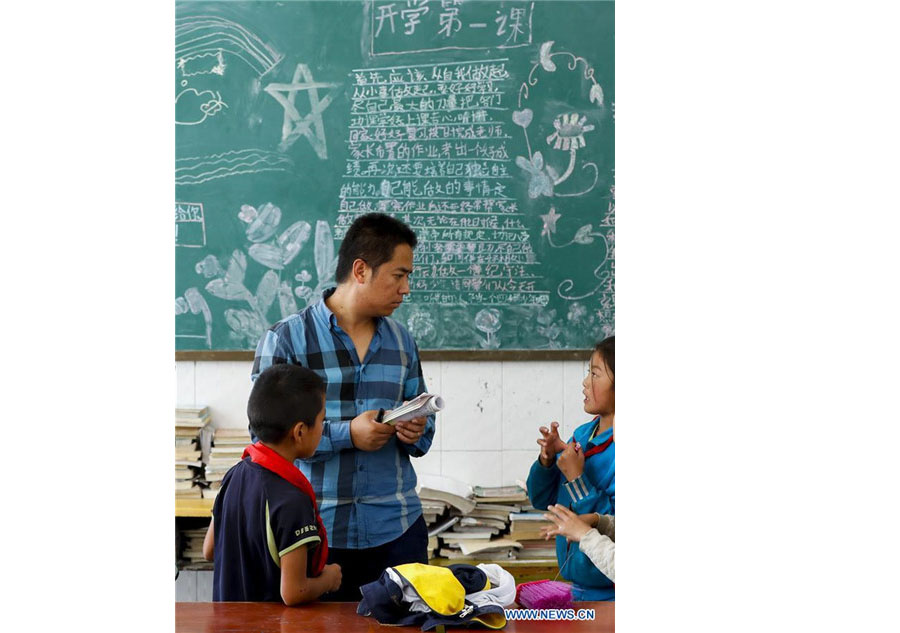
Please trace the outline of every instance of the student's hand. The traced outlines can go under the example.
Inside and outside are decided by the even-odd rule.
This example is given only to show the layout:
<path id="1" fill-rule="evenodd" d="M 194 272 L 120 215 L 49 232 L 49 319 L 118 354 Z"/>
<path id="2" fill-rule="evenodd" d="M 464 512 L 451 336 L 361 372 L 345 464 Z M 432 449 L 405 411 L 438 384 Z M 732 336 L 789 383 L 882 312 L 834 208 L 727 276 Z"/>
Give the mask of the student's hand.
<path id="1" fill-rule="evenodd" d="M 584 453 L 579 442 L 573 441 L 566 446 L 561 455 L 559 455 L 557 462 L 557 466 L 567 479 L 568 482 L 578 478 L 583 473 L 585 460 Z"/>
<path id="2" fill-rule="evenodd" d="M 342 580 L 342 572 L 339 564 L 326 564 L 321 575 L 326 581 L 326 592 L 337 591 L 340 587 Z"/>
<path id="3" fill-rule="evenodd" d="M 541 446 L 541 450 L 539 458 L 540 463 L 545 467 L 553 466 L 556 454 L 565 449 L 566 445 L 560 437 L 558 432 L 559 422 L 553 421 L 549 428 L 541 426 L 539 430 L 543 438 L 536 441 Z"/>
<path id="4" fill-rule="evenodd" d="M 365 451 L 376 451 L 384 446 L 395 432 L 394 426 L 374 421 L 378 410 L 368 410 L 353 419 L 350 424 L 351 441 L 356 448 Z"/>
<path id="5" fill-rule="evenodd" d="M 556 503 L 556 505 L 547 506 L 548 514 L 543 514 L 544 518 L 554 522 L 555 526 L 541 529 L 545 540 L 552 536 L 559 534 L 565 536 L 568 541 L 572 541 L 579 542 L 588 531 L 592 528 L 581 516 L 577 515 L 563 506 Z M 583 518 L 588 518 L 586 514 Z"/>
<path id="6" fill-rule="evenodd" d="M 427 420 L 426 416 L 406 421 L 400 421 L 395 423 L 396 432 L 398 440 L 407 444 L 414 444 L 423 436 L 425 429 Z"/>

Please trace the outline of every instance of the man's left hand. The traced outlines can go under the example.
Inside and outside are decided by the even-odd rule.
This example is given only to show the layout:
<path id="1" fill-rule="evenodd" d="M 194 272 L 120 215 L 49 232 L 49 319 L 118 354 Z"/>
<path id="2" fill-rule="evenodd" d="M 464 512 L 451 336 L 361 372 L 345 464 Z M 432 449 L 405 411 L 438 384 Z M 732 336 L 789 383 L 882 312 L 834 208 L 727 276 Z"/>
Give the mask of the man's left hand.
<path id="1" fill-rule="evenodd" d="M 425 430 L 427 418 L 421 417 L 406 421 L 400 421 L 395 423 L 396 432 L 396 436 L 398 440 L 407 444 L 415 444 L 423 435 Z"/>

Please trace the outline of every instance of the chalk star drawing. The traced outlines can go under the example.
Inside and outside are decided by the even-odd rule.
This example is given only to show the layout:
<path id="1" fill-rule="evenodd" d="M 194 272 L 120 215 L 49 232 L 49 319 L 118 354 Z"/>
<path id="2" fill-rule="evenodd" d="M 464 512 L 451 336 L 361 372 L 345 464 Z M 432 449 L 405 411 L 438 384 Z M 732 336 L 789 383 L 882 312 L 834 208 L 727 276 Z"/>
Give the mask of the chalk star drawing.
<path id="1" fill-rule="evenodd" d="M 541 235 L 548 235 L 556 232 L 556 222 L 562 215 L 557 214 L 555 208 L 551 206 L 549 213 L 541 215 L 540 216 L 543 221 L 543 226 Z"/>
<path id="2" fill-rule="evenodd" d="M 285 108 L 281 142 L 278 148 L 283 152 L 304 134 L 321 160 L 327 159 L 327 151 L 323 120 L 321 114 L 330 104 L 337 92 L 336 90 L 329 92 L 325 98 L 319 100 L 318 88 L 335 88 L 341 84 L 334 83 L 315 82 L 308 66 L 304 64 L 297 64 L 291 83 L 287 84 L 271 83 L 264 89 Z M 302 116 L 295 106 L 296 93 L 300 91 L 308 91 L 310 110 L 308 114 Z"/>

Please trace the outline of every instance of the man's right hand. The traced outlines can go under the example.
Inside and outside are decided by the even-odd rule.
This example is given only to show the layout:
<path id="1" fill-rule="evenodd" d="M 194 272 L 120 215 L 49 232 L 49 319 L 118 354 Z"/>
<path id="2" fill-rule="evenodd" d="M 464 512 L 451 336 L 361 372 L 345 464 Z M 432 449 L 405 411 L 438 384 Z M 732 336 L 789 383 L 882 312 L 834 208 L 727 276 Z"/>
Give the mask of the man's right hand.
<path id="1" fill-rule="evenodd" d="M 342 580 L 342 572 L 339 564 L 326 564 L 323 569 L 321 576 L 326 579 L 326 592 L 337 591 L 340 587 Z"/>
<path id="2" fill-rule="evenodd" d="M 540 463 L 545 467 L 553 465 L 557 454 L 565 449 L 567 445 L 560 437 L 558 432 L 559 422 L 553 421 L 549 430 L 545 427 L 540 427 L 539 430 L 543 438 L 536 441 L 541 447 L 539 458 Z"/>
<path id="3" fill-rule="evenodd" d="M 350 424 L 351 441 L 357 449 L 365 451 L 375 451 L 384 446 L 395 432 L 395 429 L 392 425 L 376 422 L 377 410 L 368 410 L 353 419 Z"/>

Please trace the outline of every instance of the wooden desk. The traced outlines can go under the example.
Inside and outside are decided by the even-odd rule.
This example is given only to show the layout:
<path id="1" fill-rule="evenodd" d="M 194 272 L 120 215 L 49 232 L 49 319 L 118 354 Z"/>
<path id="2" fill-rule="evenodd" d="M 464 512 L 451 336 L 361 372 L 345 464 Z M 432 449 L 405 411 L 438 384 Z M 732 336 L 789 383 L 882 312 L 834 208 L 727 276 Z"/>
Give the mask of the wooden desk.
<path id="1" fill-rule="evenodd" d="M 315 603 L 299 607 L 288 607 L 275 603 L 231 603 L 175 603 L 175 633 L 327 633 L 337 632 L 348 633 L 359 631 L 385 633 L 403 633 L 421 630 L 417 627 L 388 627 L 380 625 L 374 618 L 356 615 L 357 602 Z M 614 602 L 578 602 L 575 608 L 595 608 L 595 621 L 508 621 L 505 631 L 512 633 L 560 632 L 573 633 L 585 632 L 598 633 L 614 633 Z M 447 627 L 447 631 L 491 631 L 484 626 L 470 629 L 459 627 Z"/>
<path id="2" fill-rule="evenodd" d="M 175 517 L 195 517 L 210 518 L 213 505 L 215 499 L 175 498 Z"/>

